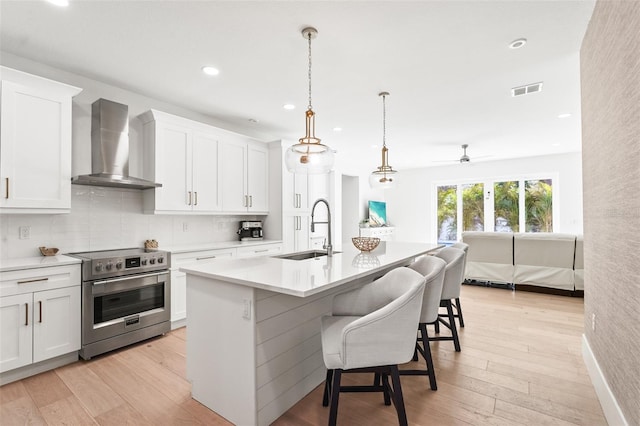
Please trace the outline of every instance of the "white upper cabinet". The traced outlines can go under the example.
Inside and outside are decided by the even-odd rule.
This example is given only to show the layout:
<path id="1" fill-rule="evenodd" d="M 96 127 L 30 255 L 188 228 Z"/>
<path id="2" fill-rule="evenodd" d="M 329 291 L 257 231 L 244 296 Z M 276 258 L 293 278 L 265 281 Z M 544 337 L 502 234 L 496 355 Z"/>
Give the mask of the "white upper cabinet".
<path id="1" fill-rule="evenodd" d="M 81 89 L 5 67 L 0 67 L 1 75 L 0 146 L 0 174 L 1 180 L 0 213 L 69 213 L 71 204 L 72 97 L 80 93 Z"/>
<path id="2" fill-rule="evenodd" d="M 297 212 L 302 212 L 306 211 L 310 208 L 309 201 L 309 192 L 308 187 L 309 175 L 290 173 L 285 170 L 282 177 L 283 185 L 283 210 L 286 212 L 290 211 Z"/>
<path id="3" fill-rule="evenodd" d="M 188 213 L 205 214 L 221 212 L 218 175 L 218 155 L 220 134 L 213 127 L 152 110 L 140 116 L 144 124 L 144 151 L 146 155 L 144 162 L 145 176 L 163 185 L 159 188 L 144 190 L 144 213 Z"/>
<path id="4" fill-rule="evenodd" d="M 222 207 L 225 212 L 232 213 L 244 213 L 267 214 L 269 210 L 268 195 L 268 173 L 269 167 L 268 148 L 262 144 L 238 136 L 224 140 L 221 145 L 220 164 L 220 173 L 222 200 Z"/>

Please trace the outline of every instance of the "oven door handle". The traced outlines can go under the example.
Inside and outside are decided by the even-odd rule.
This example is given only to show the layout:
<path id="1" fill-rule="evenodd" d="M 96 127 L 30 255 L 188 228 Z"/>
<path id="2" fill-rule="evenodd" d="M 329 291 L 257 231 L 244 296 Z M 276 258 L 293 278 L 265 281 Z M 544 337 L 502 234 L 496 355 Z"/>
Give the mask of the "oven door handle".
<path id="1" fill-rule="evenodd" d="M 164 275 L 168 275 L 170 271 L 163 271 L 161 272 L 153 273 L 138 275 L 131 276 L 120 278 L 98 281 L 91 283 L 94 285 L 108 284 L 112 283 L 125 281 L 137 279 L 149 277 L 152 277 Z"/>

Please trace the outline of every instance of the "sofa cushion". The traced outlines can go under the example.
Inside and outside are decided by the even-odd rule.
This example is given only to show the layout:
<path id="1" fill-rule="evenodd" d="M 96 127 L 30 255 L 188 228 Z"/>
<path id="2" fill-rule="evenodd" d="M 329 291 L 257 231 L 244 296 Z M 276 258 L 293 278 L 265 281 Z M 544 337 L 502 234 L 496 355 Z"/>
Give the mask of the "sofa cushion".
<path id="1" fill-rule="evenodd" d="M 525 284 L 569 290 L 574 290 L 574 274 L 573 270 L 576 236 L 571 234 L 549 233 L 515 233 L 514 238 L 514 274 L 513 279 L 515 284 Z"/>
<path id="2" fill-rule="evenodd" d="M 469 231 L 462 234 L 462 241 L 469 245 L 466 260 L 466 265 L 465 278 L 474 280 L 507 283 L 513 283 L 513 233 L 509 232 L 474 232 Z"/>

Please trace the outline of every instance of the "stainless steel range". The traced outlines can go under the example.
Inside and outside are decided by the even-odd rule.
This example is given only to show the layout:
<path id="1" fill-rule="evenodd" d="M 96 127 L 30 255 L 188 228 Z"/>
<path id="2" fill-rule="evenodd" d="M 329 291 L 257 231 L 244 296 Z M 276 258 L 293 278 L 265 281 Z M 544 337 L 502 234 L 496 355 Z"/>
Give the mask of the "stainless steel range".
<path id="1" fill-rule="evenodd" d="M 154 249 L 131 248 L 127 249 L 99 251 L 68 254 L 82 260 L 82 342 L 80 355 L 85 361 L 94 356 L 152 337 L 168 332 L 170 328 L 170 296 L 171 292 L 170 273 L 170 252 Z"/>

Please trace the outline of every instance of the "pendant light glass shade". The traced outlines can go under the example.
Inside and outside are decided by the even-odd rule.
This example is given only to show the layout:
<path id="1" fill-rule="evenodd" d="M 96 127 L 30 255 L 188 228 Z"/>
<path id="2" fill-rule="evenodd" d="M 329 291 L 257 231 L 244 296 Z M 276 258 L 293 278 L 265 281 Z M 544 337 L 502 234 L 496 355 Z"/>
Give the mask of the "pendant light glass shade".
<path id="1" fill-rule="evenodd" d="M 322 174 L 327 173 L 332 170 L 334 162 L 334 155 L 332 150 L 327 146 L 320 143 L 320 139 L 316 138 L 314 133 L 315 125 L 315 114 L 310 108 L 306 112 L 306 133 L 305 137 L 299 139 L 299 143 L 292 146 L 285 152 L 285 164 L 289 172 L 307 174 Z"/>
<path id="2" fill-rule="evenodd" d="M 299 142 L 288 149 L 285 154 L 285 164 L 289 172 L 305 174 L 322 174 L 327 173 L 332 170 L 334 162 L 334 153 L 328 146 L 321 144 L 321 140 L 315 137 L 315 114 L 312 109 L 311 94 L 311 40 L 317 36 L 317 29 L 310 27 L 303 29 L 302 34 L 308 41 L 308 77 L 309 87 L 308 91 L 309 101 L 308 108 L 305 114 L 305 136 L 299 139 Z"/>
<path id="3" fill-rule="evenodd" d="M 369 178 L 370 187 L 376 189 L 388 189 L 393 188 L 396 186 L 398 179 L 398 172 L 391 167 L 388 163 L 388 149 L 386 146 L 386 107 L 385 98 L 390 94 L 387 92 L 382 92 L 378 95 L 383 97 L 383 143 L 381 165 L 377 167 L 377 169 L 372 172 Z"/>

